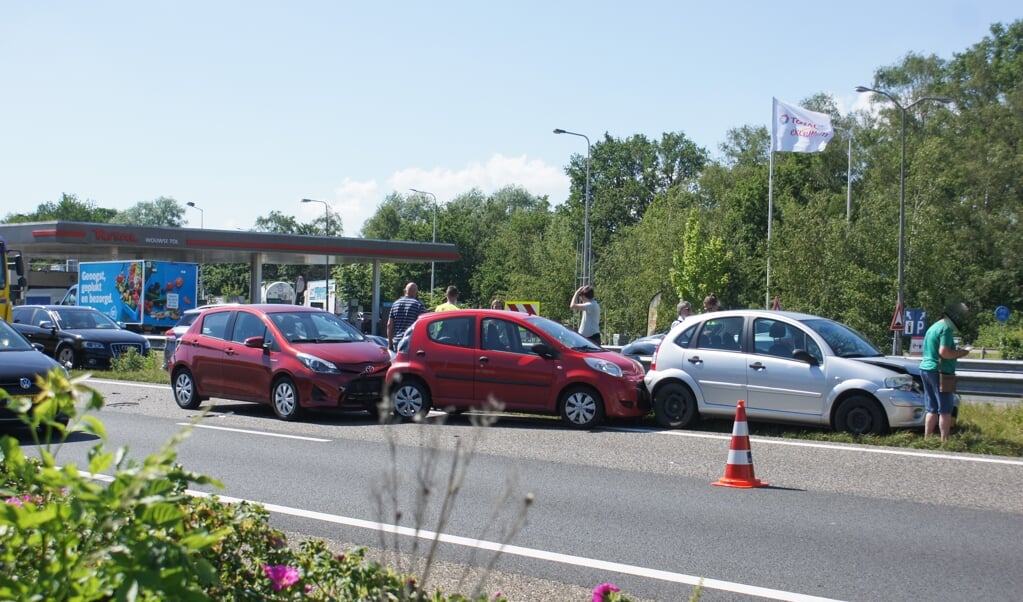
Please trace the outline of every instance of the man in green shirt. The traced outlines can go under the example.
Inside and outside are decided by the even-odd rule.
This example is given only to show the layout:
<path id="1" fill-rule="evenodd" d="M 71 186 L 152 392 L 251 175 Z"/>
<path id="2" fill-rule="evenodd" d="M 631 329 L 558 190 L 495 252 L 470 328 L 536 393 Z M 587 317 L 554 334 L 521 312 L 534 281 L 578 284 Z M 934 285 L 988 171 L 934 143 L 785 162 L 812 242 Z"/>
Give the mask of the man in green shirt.
<path id="1" fill-rule="evenodd" d="M 938 428 L 943 443 L 948 439 L 951 428 L 951 414 L 954 406 L 955 392 L 944 393 L 940 391 L 940 373 L 955 374 L 958 359 L 969 354 L 970 348 L 957 349 L 954 340 L 954 330 L 960 329 L 968 313 L 968 309 L 964 303 L 956 303 L 946 307 L 941 318 L 926 331 L 923 344 L 923 357 L 920 366 L 926 413 L 924 431 L 925 438 L 929 436 Z"/>

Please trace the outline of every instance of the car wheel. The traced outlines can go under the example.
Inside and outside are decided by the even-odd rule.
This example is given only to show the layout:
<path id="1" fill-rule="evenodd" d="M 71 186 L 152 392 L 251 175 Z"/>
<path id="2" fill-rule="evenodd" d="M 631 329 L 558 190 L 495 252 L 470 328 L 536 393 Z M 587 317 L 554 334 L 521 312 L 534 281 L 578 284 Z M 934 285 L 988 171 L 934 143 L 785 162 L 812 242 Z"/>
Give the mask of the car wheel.
<path id="1" fill-rule="evenodd" d="M 301 413 L 298 391 L 293 381 L 287 377 L 282 377 L 275 382 L 272 389 L 271 404 L 275 413 L 280 419 L 289 421 L 297 419 Z"/>
<path id="2" fill-rule="evenodd" d="M 65 345 L 58 347 L 55 354 L 55 359 L 62 365 L 71 368 L 76 368 L 78 364 L 77 359 L 77 355 L 73 347 Z"/>
<path id="3" fill-rule="evenodd" d="M 669 428 L 681 428 L 686 427 L 692 423 L 697 413 L 697 404 L 694 396 L 687 386 L 676 382 L 672 382 L 658 388 L 653 401 L 655 415 L 658 425 Z"/>
<path id="4" fill-rule="evenodd" d="M 593 428 L 602 422 L 604 418 L 603 401 L 595 391 L 589 387 L 577 386 L 567 389 L 563 394 L 559 404 L 561 417 L 565 423 L 574 428 L 583 429 Z"/>
<path id="5" fill-rule="evenodd" d="M 842 401 L 836 412 L 834 428 L 837 431 L 843 431 L 855 435 L 883 435 L 889 430 L 886 418 L 882 409 L 878 403 L 872 399 L 858 394 Z"/>
<path id="6" fill-rule="evenodd" d="M 192 373 L 187 369 L 181 369 L 173 376 L 172 383 L 173 394 L 177 404 L 180 408 L 189 410 L 197 408 L 200 404 L 200 399 L 197 393 L 194 379 Z"/>
<path id="7" fill-rule="evenodd" d="M 428 413 L 431 405 L 430 393 L 423 382 L 414 378 L 407 378 L 393 387 L 391 392 L 395 415 L 406 420 L 424 416 Z"/>

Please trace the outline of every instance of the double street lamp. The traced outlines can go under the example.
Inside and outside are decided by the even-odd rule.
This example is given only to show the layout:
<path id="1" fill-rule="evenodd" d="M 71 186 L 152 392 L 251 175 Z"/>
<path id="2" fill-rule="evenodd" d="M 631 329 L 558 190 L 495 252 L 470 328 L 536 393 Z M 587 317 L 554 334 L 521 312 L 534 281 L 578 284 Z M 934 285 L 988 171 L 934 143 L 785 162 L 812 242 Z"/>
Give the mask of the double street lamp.
<path id="1" fill-rule="evenodd" d="M 590 169 L 591 147 L 590 140 L 586 135 L 564 130 L 559 128 L 553 130 L 553 134 L 566 134 L 585 138 L 587 145 L 586 174 L 585 186 L 584 211 L 584 233 L 582 267 L 582 284 L 592 284 L 592 241 L 590 225 Z"/>
<path id="2" fill-rule="evenodd" d="M 432 242 L 436 243 L 437 211 L 437 196 L 430 192 L 410 188 L 409 190 L 417 194 L 430 196 L 433 200 L 433 233 Z M 430 291 L 431 299 L 433 294 L 435 283 L 435 261 L 431 261 L 431 270 Z"/>
<path id="3" fill-rule="evenodd" d="M 897 305 L 896 311 L 904 311 L 904 274 L 905 252 L 905 196 L 906 174 L 906 114 L 909 109 L 925 101 L 933 101 L 944 104 L 952 102 L 952 98 L 944 97 L 922 97 L 909 104 L 904 106 L 888 92 L 863 86 L 857 86 L 856 91 L 860 93 L 873 93 L 881 95 L 889 99 L 901 112 L 901 140 L 900 183 L 899 227 L 897 279 L 898 277 Z M 901 334 L 898 330 L 893 333 L 892 355 L 901 355 Z"/>
<path id="4" fill-rule="evenodd" d="M 333 312 L 330 305 L 330 273 L 329 269 L 330 261 L 329 253 L 325 255 L 325 303 L 324 310 Z M 325 220 L 324 235 L 329 237 L 329 227 L 330 223 L 329 216 L 329 206 L 327 202 L 322 200 L 310 199 L 302 198 L 301 203 L 320 203 L 324 205 L 325 211 Z"/>

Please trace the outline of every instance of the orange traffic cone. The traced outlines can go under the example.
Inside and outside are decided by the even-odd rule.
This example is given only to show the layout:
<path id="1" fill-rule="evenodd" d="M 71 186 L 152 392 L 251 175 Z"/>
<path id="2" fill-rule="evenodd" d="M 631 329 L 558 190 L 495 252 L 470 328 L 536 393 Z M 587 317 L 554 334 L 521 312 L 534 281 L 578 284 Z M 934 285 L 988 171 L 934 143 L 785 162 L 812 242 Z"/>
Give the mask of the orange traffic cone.
<path id="1" fill-rule="evenodd" d="M 726 469 L 724 477 L 711 484 L 715 486 L 723 486 L 739 488 L 751 488 L 768 486 L 768 483 L 761 481 L 755 477 L 745 412 L 745 400 L 738 400 L 736 414 Z"/>

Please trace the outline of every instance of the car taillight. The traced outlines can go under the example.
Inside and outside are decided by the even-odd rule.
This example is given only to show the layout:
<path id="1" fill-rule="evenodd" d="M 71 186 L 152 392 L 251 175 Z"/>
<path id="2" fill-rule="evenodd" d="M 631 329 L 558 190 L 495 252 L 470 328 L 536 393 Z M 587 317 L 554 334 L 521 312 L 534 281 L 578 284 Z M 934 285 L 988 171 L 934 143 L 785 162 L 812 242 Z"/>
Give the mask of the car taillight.
<path id="1" fill-rule="evenodd" d="M 655 346 L 651 356 L 650 370 L 656 370 L 656 359 L 660 344 L 661 344 L 659 341 Z"/>
<path id="2" fill-rule="evenodd" d="M 175 339 L 175 335 L 173 329 L 170 329 L 165 332 L 165 337 L 169 340 L 171 340 Z"/>

